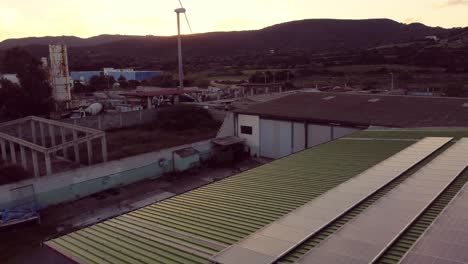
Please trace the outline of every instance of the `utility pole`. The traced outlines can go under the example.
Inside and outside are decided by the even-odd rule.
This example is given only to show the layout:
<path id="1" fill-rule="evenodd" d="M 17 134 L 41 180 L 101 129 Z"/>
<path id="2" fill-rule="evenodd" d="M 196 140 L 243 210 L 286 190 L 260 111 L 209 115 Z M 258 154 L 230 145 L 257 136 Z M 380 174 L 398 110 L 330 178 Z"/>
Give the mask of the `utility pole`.
<path id="1" fill-rule="evenodd" d="M 178 93 L 182 93 L 181 92 L 184 88 L 184 82 L 183 84 L 184 78 L 183 68 L 182 51 L 181 28 L 180 27 L 180 14 L 186 12 L 186 8 L 179 8 L 175 10 L 175 11 L 177 15 L 177 19 L 178 37 L 178 54 L 179 74 L 179 82 Z M 177 94 L 174 100 L 174 104 L 178 104 L 179 102 L 179 98 Z"/>

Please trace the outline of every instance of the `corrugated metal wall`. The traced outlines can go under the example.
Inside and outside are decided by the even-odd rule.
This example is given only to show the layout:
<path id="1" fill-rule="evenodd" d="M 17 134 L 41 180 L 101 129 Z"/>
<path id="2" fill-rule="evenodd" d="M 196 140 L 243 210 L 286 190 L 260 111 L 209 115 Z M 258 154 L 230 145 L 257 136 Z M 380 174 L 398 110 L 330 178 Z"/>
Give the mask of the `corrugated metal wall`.
<path id="1" fill-rule="evenodd" d="M 261 119 L 260 124 L 260 153 L 262 157 L 276 159 L 287 156 L 293 153 L 292 138 L 292 122 L 278 121 L 273 120 Z"/>
<path id="2" fill-rule="evenodd" d="M 332 135 L 331 126 L 327 126 L 310 124 L 308 126 L 308 147 L 311 147 L 325 143 L 332 140 Z"/>
<path id="3" fill-rule="evenodd" d="M 306 133 L 305 124 L 303 123 L 294 123 L 293 132 L 293 152 L 295 153 L 301 151 L 303 151 L 306 147 Z"/>

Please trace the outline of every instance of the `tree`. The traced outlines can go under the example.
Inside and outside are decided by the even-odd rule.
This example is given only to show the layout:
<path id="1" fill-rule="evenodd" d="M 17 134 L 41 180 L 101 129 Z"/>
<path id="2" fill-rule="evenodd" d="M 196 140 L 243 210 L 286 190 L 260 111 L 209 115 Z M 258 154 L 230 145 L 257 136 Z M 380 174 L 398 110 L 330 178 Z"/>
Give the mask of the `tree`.
<path id="1" fill-rule="evenodd" d="M 109 89 L 112 88 L 113 84 L 116 82 L 113 76 L 105 75 L 101 73 L 100 75 L 95 75 L 90 78 L 89 82 L 89 86 L 96 90 L 96 91 Z"/>
<path id="2" fill-rule="evenodd" d="M 443 88 L 443 92 L 447 95 L 445 96 L 454 97 L 463 97 L 466 95 L 466 91 L 464 88 L 463 84 L 459 84 L 453 83 L 452 84 L 448 84 L 447 86 Z"/>
<path id="3" fill-rule="evenodd" d="M 3 69 L 12 73 L 16 73 L 20 82 L 20 89 L 13 92 L 10 88 L 8 92 L 12 92 L 16 97 L 19 100 L 25 105 L 8 105 L 10 113 L 17 113 L 23 115 L 48 115 L 52 105 L 52 101 L 50 97 L 52 89 L 48 82 L 47 75 L 43 68 L 40 60 L 34 57 L 26 51 L 20 48 L 14 48 L 6 51 L 3 61 Z M 19 116 L 11 116 L 14 117 L 21 117 Z M 16 108 L 23 108 L 21 109 L 14 109 Z"/>
<path id="4" fill-rule="evenodd" d="M 118 81 L 119 83 L 121 88 L 128 88 L 129 86 L 129 84 L 126 78 L 122 75 L 120 75 L 119 79 L 118 77 Z"/>
<path id="5" fill-rule="evenodd" d="M 163 75 L 156 76 L 150 79 L 149 81 L 149 85 L 154 86 L 160 87 L 164 88 L 175 87 L 177 81 L 175 80 L 174 79 L 172 74 L 161 74 Z"/>

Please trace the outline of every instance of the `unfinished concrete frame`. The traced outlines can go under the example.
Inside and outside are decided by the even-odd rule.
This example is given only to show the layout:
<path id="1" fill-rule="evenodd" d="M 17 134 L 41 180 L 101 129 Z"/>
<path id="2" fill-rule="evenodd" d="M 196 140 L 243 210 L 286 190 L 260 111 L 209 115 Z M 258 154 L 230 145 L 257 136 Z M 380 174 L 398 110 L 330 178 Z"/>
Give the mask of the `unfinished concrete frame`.
<path id="1" fill-rule="evenodd" d="M 107 162 L 107 147 L 106 136 L 104 131 L 79 126 L 52 120 L 31 116 L 0 124 L 0 142 L 1 158 L 6 162 L 10 161 L 13 164 L 18 164 L 17 153 L 17 145 L 19 146 L 21 161 L 21 166 L 27 170 L 27 163 L 26 150 L 30 150 L 32 154 L 32 165 L 35 177 L 40 177 L 40 170 L 38 160 L 38 154 L 43 154 L 45 165 L 47 175 L 52 175 L 52 168 L 51 157 L 55 157 L 59 151 L 63 158 L 68 160 L 68 149 L 73 147 L 74 153 L 74 161 L 80 164 L 79 144 L 86 144 L 87 148 L 88 164 L 92 164 L 93 158 L 92 141 L 100 138 L 102 149 L 102 158 L 103 162 Z M 4 133 L 3 128 L 7 128 L 11 131 L 16 129 L 15 136 L 10 133 Z M 72 140 L 67 140 L 67 135 L 72 135 Z M 47 133 L 49 137 L 49 142 L 46 141 Z M 79 133 L 84 134 L 84 136 L 79 137 Z M 28 131 L 24 130 L 25 126 L 28 127 Z M 60 143 L 57 142 L 57 137 L 59 138 Z M 39 125 L 39 131 L 36 130 Z M 9 155 L 12 158 L 8 159 Z M 7 151 L 8 146 L 9 154 Z"/>

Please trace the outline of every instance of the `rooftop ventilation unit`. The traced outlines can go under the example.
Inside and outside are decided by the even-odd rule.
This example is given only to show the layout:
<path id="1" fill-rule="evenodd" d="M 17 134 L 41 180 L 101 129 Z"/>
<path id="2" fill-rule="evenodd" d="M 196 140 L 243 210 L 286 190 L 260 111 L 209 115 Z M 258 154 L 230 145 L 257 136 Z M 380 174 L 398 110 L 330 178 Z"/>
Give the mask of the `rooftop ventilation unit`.
<path id="1" fill-rule="evenodd" d="M 468 108 L 468 103 L 465 103 L 461 106 L 467 108 Z"/>
<path id="2" fill-rule="evenodd" d="M 382 99 L 378 98 L 374 98 L 367 101 L 370 103 L 375 103 L 380 101 Z"/>
<path id="3" fill-rule="evenodd" d="M 325 100 L 331 100 L 337 97 L 335 96 L 329 96 L 322 99 Z"/>

